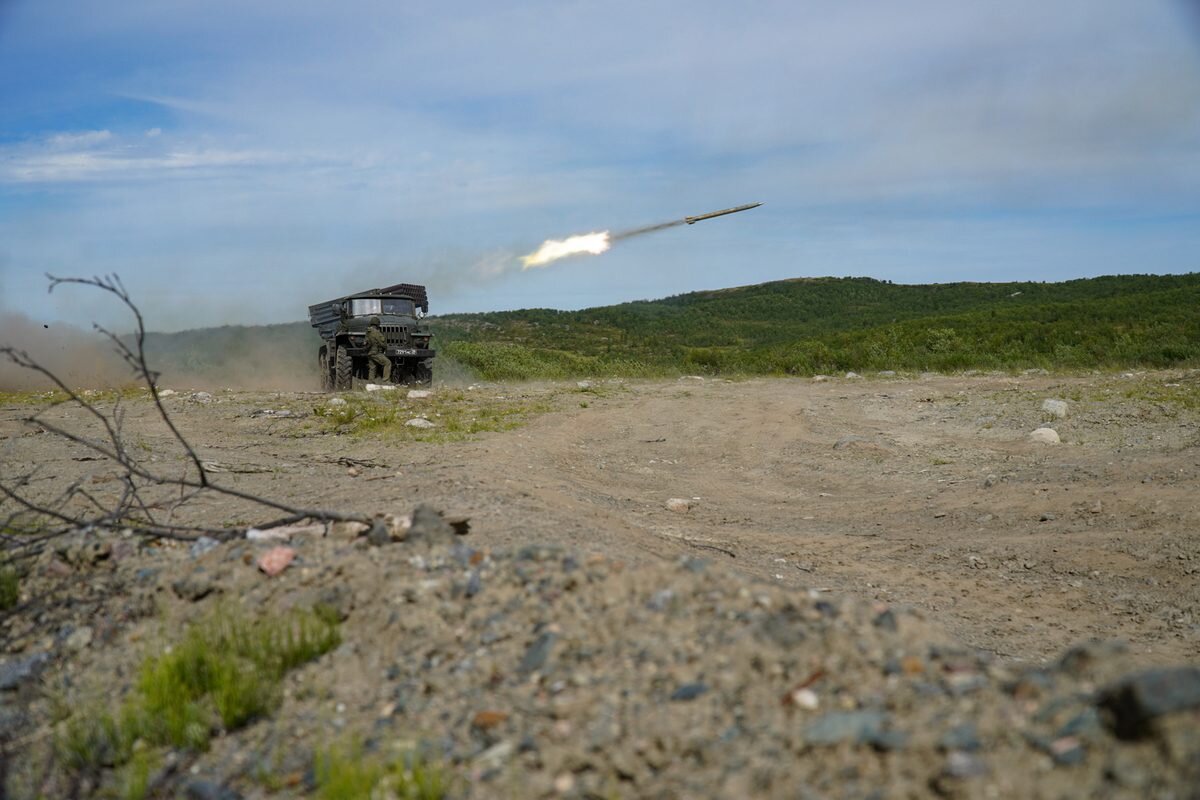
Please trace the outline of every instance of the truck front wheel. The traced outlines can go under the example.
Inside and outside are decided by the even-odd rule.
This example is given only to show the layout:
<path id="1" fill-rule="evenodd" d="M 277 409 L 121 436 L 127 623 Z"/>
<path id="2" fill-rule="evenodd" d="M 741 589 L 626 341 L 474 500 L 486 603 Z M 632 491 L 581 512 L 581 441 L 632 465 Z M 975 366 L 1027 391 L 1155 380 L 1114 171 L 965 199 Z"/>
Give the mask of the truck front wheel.
<path id="1" fill-rule="evenodd" d="M 334 371 L 334 389 L 340 391 L 350 390 L 353 384 L 352 365 L 351 357 L 344 346 L 337 346 L 336 353 Z"/>

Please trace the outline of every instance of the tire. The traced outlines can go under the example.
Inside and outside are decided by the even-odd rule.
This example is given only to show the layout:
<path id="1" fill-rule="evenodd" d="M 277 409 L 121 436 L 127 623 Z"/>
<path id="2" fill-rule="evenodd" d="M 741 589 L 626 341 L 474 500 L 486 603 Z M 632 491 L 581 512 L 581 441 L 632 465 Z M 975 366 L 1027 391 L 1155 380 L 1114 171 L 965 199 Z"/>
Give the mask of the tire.
<path id="1" fill-rule="evenodd" d="M 418 363 L 414 371 L 413 376 L 414 382 L 420 385 L 428 386 L 432 384 L 433 376 L 432 363 L 428 361 Z"/>
<path id="2" fill-rule="evenodd" d="M 318 358 L 318 368 L 320 376 L 322 391 L 330 392 L 333 388 L 330 369 L 328 359 L 328 348 L 323 346 L 319 349 Z"/>
<path id="3" fill-rule="evenodd" d="M 340 391 L 346 391 L 351 389 L 353 385 L 352 360 L 349 354 L 344 346 L 337 346 L 336 353 L 334 371 L 334 389 Z"/>

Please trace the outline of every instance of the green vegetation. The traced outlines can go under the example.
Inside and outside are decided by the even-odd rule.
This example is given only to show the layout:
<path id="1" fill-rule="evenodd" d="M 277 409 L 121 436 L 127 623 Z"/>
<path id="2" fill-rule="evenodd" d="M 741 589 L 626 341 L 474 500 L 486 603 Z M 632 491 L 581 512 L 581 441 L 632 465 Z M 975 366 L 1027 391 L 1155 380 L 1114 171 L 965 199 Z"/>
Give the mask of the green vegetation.
<path id="1" fill-rule="evenodd" d="M 433 326 L 442 351 L 488 380 L 586 376 L 649 376 L 687 372 L 733 375 L 891 370 L 954 370 L 971 369 L 1167 367 L 1200 363 L 1200 274 L 1173 276 L 1113 276 L 1059 283 L 900 285 L 864 278 L 799 279 L 572 312 L 541 309 L 439 317 Z"/>
<path id="2" fill-rule="evenodd" d="M 405 440 L 442 442 L 462 440 L 479 433 L 508 430 L 518 427 L 531 416 L 551 410 L 551 397 L 499 397 L 478 392 L 448 389 L 441 390 L 424 399 L 408 401 L 404 389 L 393 392 L 367 393 L 349 393 L 344 396 L 345 405 L 322 404 L 314 408 L 315 415 L 321 418 L 336 432 L 360 435 L 384 435 Z M 430 428 L 409 427 L 405 423 L 417 417 L 426 419 L 436 427 Z"/>
<path id="3" fill-rule="evenodd" d="M 444 774 L 436 765 L 432 765 L 413 755 L 392 759 L 386 759 L 365 755 L 359 746 L 333 748 L 318 756 L 316 763 L 317 796 L 326 800 L 366 800 L 372 797 L 389 797 L 398 800 L 440 800 L 448 794 L 448 782 Z"/>
<path id="4" fill-rule="evenodd" d="M 0 611 L 6 611 L 15 607 L 19 603 L 20 577 L 15 567 L 6 563 L 0 563 Z"/>
<path id="5" fill-rule="evenodd" d="M 296 611 L 282 617 L 247 618 L 225 608 L 188 628 L 179 642 L 143 662 L 133 691 L 115 714 L 101 703 L 67 715 L 57 739 L 57 750 L 64 764 L 75 771 L 97 772 L 103 766 L 122 767 L 127 796 L 138 797 L 137 786 L 144 788 L 149 767 L 147 748 L 163 746 L 196 750 L 206 749 L 215 730 L 235 730 L 271 713 L 280 701 L 282 680 L 287 672 L 328 652 L 341 641 L 336 616 L 318 611 Z"/>

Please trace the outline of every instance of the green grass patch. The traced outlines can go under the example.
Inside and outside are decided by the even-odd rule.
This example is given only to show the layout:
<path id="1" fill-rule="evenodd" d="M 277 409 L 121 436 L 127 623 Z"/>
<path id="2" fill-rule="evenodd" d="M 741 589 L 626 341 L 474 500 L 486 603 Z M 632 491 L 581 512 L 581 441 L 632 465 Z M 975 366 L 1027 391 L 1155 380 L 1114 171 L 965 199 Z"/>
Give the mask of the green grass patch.
<path id="1" fill-rule="evenodd" d="M 314 413 L 333 432 L 363 436 L 383 436 L 402 440 L 434 442 L 462 441 L 483 433 L 511 430 L 520 426 L 533 416 L 555 409 L 554 393 L 503 395 L 457 389 L 438 389 L 428 399 L 408 400 L 403 387 L 394 392 L 364 393 L 347 393 L 341 396 L 345 404 L 332 405 L 326 402 L 314 407 Z M 432 428 L 412 427 L 405 423 L 419 417 L 433 424 Z"/>
<path id="2" fill-rule="evenodd" d="M 273 712 L 281 699 L 282 680 L 286 673 L 324 654 L 341 643 L 336 617 L 320 611 L 296 611 L 281 616 L 247 617 L 226 607 L 188 627 L 179 641 L 143 661 L 132 692 L 115 712 L 98 703 L 71 714 L 62 723 L 56 743 L 60 761 L 74 771 L 94 771 L 104 767 L 123 767 L 126 786 L 138 786 L 137 775 L 145 765 L 134 757 L 147 747 L 169 747 L 203 751 L 216 731 L 238 729 Z"/>
<path id="3" fill-rule="evenodd" d="M 333 748 L 317 755 L 315 773 L 317 787 L 316 796 L 325 800 L 367 800 L 374 797 L 386 797 L 398 800 L 441 800 L 449 793 L 449 782 L 442 768 L 411 754 L 390 759 L 364 754 L 360 745 L 353 745 Z"/>
<path id="4" fill-rule="evenodd" d="M 20 577 L 15 567 L 5 564 L 0 567 L 0 611 L 6 611 L 15 607 L 19 603 L 20 587 Z"/>

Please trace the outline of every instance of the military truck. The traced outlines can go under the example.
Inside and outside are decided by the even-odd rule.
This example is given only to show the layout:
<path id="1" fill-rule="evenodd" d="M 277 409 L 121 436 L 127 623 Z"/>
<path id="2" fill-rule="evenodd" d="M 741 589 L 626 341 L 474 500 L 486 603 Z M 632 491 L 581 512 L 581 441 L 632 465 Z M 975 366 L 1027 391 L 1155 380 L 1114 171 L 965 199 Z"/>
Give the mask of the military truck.
<path id="1" fill-rule="evenodd" d="M 309 306 L 310 322 L 324 341 L 318 352 L 318 365 L 324 390 L 353 390 L 356 380 L 365 381 L 370 377 L 366 333 L 371 317 L 379 317 L 381 329 L 387 341 L 386 355 L 392 363 L 390 383 L 429 385 L 432 381 L 432 365 L 436 351 L 429 347 L 432 334 L 420 322 L 428 312 L 428 300 L 425 286 L 411 284 L 398 284 L 384 288 L 366 290 Z"/>

